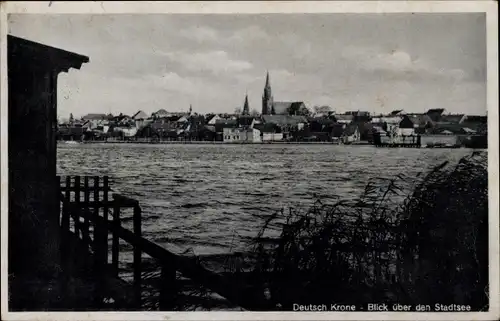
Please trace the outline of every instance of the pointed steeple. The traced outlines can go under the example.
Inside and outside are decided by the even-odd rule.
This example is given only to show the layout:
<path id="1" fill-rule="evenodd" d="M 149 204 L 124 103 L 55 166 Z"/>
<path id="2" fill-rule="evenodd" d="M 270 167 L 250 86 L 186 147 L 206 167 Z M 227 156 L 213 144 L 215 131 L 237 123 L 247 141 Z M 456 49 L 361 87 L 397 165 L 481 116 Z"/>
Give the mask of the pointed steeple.
<path id="1" fill-rule="evenodd" d="M 190 116 L 192 113 L 192 106 L 190 103 L 189 114 Z"/>
<path id="2" fill-rule="evenodd" d="M 248 98 L 248 94 L 246 94 L 245 99 L 244 105 L 242 113 L 242 115 L 249 115 L 250 113 Z"/>
<path id="3" fill-rule="evenodd" d="M 266 76 L 266 82 L 263 95 L 262 98 L 262 113 L 263 115 L 270 114 L 270 113 L 273 108 L 274 102 L 273 104 L 273 99 L 270 81 L 269 71 L 267 71 Z"/>

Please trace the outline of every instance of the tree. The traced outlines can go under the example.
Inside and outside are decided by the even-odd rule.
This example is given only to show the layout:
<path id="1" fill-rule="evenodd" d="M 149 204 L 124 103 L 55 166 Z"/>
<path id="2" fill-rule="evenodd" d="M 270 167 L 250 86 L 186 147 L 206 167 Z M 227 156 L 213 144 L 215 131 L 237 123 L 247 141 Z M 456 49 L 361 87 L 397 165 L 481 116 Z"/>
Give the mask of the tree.
<path id="1" fill-rule="evenodd" d="M 324 106 L 315 106 L 313 107 L 314 113 L 319 114 L 329 114 L 327 113 L 331 112 L 331 107 L 326 105 L 322 105 Z"/>
<path id="2" fill-rule="evenodd" d="M 291 105 L 288 110 L 289 115 L 308 116 L 309 116 L 311 112 L 303 103 L 301 104 L 295 104 L 295 103 Z"/>
<path id="3" fill-rule="evenodd" d="M 69 123 L 72 124 L 74 123 L 74 117 L 72 113 L 70 113 L 69 119 Z"/>

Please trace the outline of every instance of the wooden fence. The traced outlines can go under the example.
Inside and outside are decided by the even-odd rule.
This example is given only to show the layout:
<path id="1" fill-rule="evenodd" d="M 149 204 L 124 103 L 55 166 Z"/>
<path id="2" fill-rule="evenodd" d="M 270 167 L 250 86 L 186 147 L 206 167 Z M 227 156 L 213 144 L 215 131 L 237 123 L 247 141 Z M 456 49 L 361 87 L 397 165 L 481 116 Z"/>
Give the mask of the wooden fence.
<path id="1" fill-rule="evenodd" d="M 77 238 L 84 248 L 90 252 L 93 259 L 92 273 L 98 276 L 106 275 L 119 279 L 119 241 L 122 240 L 133 246 L 133 282 L 132 287 L 135 309 L 142 309 L 142 253 L 149 255 L 157 262 L 161 270 L 161 276 L 157 287 L 159 291 L 159 309 L 167 311 L 173 309 L 174 299 L 179 290 L 177 276 L 177 271 L 194 282 L 221 295 L 234 304 L 250 310 L 262 309 L 262 297 L 251 288 L 234 287 L 230 279 L 206 269 L 194 259 L 177 255 L 156 244 L 142 237 L 142 212 L 138 201 L 116 193 L 110 194 L 109 177 L 92 177 L 68 176 L 63 180 L 59 176 L 61 202 L 62 206 L 60 224 L 65 236 L 71 235 Z M 121 214 L 123 209 L 133 209 L 133 231 L 123 228 Z M 66 242 L 63 238 L 62 256 L 64 260 L 71 260 L 65 247 Z M 109 247 L 108 238 L 111 232 L 111 263 L 108 262 Z"/>

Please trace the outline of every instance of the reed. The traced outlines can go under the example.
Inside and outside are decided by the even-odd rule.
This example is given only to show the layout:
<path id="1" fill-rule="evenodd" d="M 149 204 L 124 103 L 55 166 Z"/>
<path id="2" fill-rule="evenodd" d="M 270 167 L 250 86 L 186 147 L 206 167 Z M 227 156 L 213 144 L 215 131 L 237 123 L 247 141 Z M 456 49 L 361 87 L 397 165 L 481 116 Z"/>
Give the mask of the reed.
<path id="1" fill-rule="evenodd" d="M 474 152 L 454 165 L 444 162 L 426 174 L 411 178 L 401 175 L 383 182 L 370 181 L 360 197 L 354 200 L 319 200 L 308 210 L 291 209 L 276 213 L 267 219 L 257 237 L 252 253 L 255 263 L 250 273 L 252 282 L 267 299 L 266 305 L 277 310 L 291 310 L 294 303 L 307 304 L 333 303 L 362 304 L 377 302 L 391 303 L 424 304 L 446 303 L 467 304 L 478 310 L 487 308 L 488 262 L 488 221 L 487 158 L 485 153 Z M 281 235 L 271 243 L 264 236 L 272 224 L 281 224 Z"/>

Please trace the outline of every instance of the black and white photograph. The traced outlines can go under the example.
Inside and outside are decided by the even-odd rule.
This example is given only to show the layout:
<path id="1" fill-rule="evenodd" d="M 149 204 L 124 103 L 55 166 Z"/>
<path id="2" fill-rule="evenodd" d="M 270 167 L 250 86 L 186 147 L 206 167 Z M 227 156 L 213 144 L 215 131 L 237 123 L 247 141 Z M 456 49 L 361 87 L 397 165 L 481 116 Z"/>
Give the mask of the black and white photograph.
<path id="1" fill-rule="evenodd" d="M 442 4 L 443 10 L 416 10 L 406 1 L 389 1 L 405 10 L 342 11 L 331 2 L 332 11 L 300 11 L 268 2 L 243 3 L 199 4 L 199 11 L 168 12 L 175 4 L 162 3 L 164 12 L 117 11 L 107 2 L 93 3 L 94 10 L 69 10 L 70 2 L 46 2 L 41 13 L 2 5 L 2 84 L 2 319 L 20 319 L 15 313 L 38 312 L 135 312 L 189 312 L 278 313 L 301 312 L 310 317 L 357 313 L 370 319 L 381 313 L 412 319 L 439 313 L 473 313 L 476 320 L 499 317 L 498 289 L 498 88 L 498 72 L 496 37 L 492 44 L 489 27 L 497 24 L 496 1 L 459 1 L 477 10 L 454 10 L 452 5 Z M 39 321 L 46 317 L 28 314 Z"/>

